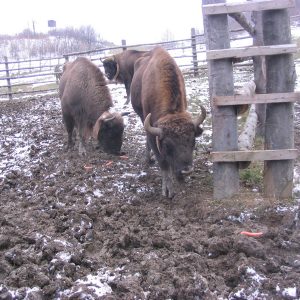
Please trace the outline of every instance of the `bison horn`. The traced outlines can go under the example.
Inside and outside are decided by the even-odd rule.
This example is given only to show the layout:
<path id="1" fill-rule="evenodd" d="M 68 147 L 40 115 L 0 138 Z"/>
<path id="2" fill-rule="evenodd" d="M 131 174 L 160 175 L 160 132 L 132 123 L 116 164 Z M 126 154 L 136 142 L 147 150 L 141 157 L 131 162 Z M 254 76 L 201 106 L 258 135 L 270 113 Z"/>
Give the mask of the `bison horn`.
<path id="1" fill-rule="evenodd" d="M 121 116 L 126 116 L 130 114 L 132 112 L 121 112 Z"/>
<path id="2" fill-rule="evenodd" d="M 200 104 L 201 111 L 201 115 L 200 115 L 194 120 L 193 121 L 194 127 L 196 128 L 200 125 L 202 124 L 206 117 L 206 109 L 201 105 Z"/>
<path id="3" fill-rule="evenodd" d="M 150 124 L 151 113 L 149 113 L 145 119 L 144 123 L 144 127 L 147 133 L 151 134 L 155 136 L 162 137 L 162 129 L 157 127 L 152 127 Z"/>
<path id="4" fill-rule="evenodd" d="M 106 117 L 102 118 L 102 121 L 105 123 L 109 122 L 116 118 L 116 115 L 115 114 L 110 117 Z"/>
<path id="5" fill-rule="evenodd" d="M 113 81 L 116 80 L 119 75 L 120 71 L 120 68 L 118 63 L 116 61 L 116 67 L 117 69 L 115 75 L 113 79 Z"/>
<path id="6" fill-rule="evenodd" d="M 111 121 L 116 118 L 116 114 L 112 114 L 107 111 L 105 111 L 97 120 L 94 125 L 93 129 L 93 133 L 92 134 L 93 138 L 97 139 L 99 131 L 101 130 L 102 122 L 105 123 Z"/>
<path id="7" fill-rule="evenodd" d="M 100 57 L 100 61 L 103 63 L 105 61 L 114 61 L 114 59 L 115 61 L 114 56 L 106 56 L 104 57 Z"/>
<path id="8" fill-rule="evenodd" d="M 161 154 L 161 150 L 159 136 L 156 136 L 156 145 L 159 153 Z"/>

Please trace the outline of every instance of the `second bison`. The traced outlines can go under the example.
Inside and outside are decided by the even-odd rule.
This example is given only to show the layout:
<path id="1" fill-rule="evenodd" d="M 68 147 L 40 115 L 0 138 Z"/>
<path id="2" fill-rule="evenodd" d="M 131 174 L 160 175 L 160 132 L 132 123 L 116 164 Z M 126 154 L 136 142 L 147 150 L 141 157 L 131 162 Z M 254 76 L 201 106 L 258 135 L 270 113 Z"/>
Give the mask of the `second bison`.
<path id="1" fill-rule="evenodd" d="M 134 64 L 139 58 L 147 56 L 149 53 L 149 51 L 126 50 L 121 53 L 106 58 L 102 61 L 105 72 L 106 77 L 110 80 L 114 80 L 120 83 L 124 83 L 126 91 L 127 97 L 127 101 L 126 99 L 125 105 L 130 102 L 130 89 L 132 80 L 134 73 Z"/>
<path id="2" fill-rule="evenodd" d="M 99 68 L 89 60 L 83 57 L 79 57 L 73 62 L 66 64 L 59 86 L 59 93 L 61 101 L 62 114 L 64 123 L 68 134 L 68 149 L 74 145 L 73 136 L 74 127 L 77 129 L 79 137 L 79 155 L 86 155 L 85 143 L 87 139 L 92 136 L 98 140 L 100 146 L 106 153 L 119 154 L 122 145 L 124 126 L 123 118 L 121 113 L 113 112 L 109 111 L 113 105 L 112 99 L 104 77 Z"/>

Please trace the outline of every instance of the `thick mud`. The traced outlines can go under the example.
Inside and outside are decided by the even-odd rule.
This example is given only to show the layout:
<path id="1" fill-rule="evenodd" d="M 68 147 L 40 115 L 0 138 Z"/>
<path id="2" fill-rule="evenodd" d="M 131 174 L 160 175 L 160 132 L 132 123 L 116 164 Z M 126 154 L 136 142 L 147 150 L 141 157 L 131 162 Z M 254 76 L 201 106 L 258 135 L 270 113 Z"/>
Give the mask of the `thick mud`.
<path id="1" fill-rule="evenodd" d="M 205 151 L 207 136 L 198 139 L 194 156 L 195 170 L 180 186 L 177 195 L 172 200 L 161 197 L 161 177 L 157 165 L 146 167 L 144 160 L 144 146 L 145 140 L 142 125 L 134 113 L 128 116 L 121 156 L 111 156 L 96 150 L 92 140 L 88 145 L 86 158 L 79 157 L 77 149 L 66 152 L 66 134 L 62 123 L 59 99 L 54 96 L 44 96 L 33 99 L 0 103 L 0 299 L 208 299 L 300 299 L 300 233 L 299 206 L 296 198 L 282 203 L 274 200 L 263 199 L 260 193 L 244 188 L 238 197 L 232 200 L 212 201 L 212 186 L 211 163 Z M 243 236 L 242 231 L 263 232 L 261 237 Z M 300 123 L 296 122 L 296 146 L 299 147 Z M 119 94 L 123 102 L 124 91 L 115 90 L 113 95 Z"/>

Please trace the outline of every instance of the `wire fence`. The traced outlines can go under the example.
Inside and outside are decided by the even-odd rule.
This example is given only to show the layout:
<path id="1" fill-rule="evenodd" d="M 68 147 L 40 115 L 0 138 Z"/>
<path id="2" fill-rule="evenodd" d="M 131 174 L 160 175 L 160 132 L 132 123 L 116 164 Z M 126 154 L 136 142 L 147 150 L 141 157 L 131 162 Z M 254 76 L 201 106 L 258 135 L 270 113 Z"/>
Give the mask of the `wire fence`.
<path id="1" fill-rule="evenodd" d="M 113 47 L 102 48 L 81 52 L 68 53 L 57 57 L 49 57 L 37 59 L 23 60 L 16 60 L 10 61 L 6 56 L 4 62 L 0 62 L 0 99 L 11 99 L 20 98 L 26 95 L 30 95 L 46 93 L 56 93 L 63 64 L 67 61 L 73 61 L 79 56 L 85 56 L 92 60 L 100 69 L 103 68 L 101 60 L 106 57 L 128 49 L 149 50 L 157 46 L 164 47 L 176 61 L 179 67 L 182 71 L 184 75 L 188 74 L 198 76 L 200 71 L 207 68 L 205 51 L 206 53 L 206 49 L 203 35 L 197 35 L 194 29 L 191 29 L 191 37 L 187 39 L 169 41 L 165 42 L 141 44 L 126 45 L 126 40 L 122 40 L 121 45 Z M 250 44 L 252 44 L 252 38 L 243 30 L 231 31 L 231 36 L 233 41 L 251 39 Z M 251 65 L 251 63 L 235 64 L 239 66 Z"/>

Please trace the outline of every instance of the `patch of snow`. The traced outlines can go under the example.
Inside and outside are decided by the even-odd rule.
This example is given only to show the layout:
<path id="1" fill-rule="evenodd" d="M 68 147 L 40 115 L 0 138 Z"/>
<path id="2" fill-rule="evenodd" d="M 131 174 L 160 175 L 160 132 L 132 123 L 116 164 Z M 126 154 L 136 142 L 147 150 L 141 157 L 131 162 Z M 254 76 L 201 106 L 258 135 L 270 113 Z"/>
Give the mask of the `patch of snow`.
<path id="1" fill-rule="evenodd" d="M 247 275 L 248 273 L 252 279 L 253 280 L 259 283 L 262 283 L 260 282 L 266 279 L 265 277 L 258 274 L 253 268 L 249 267 L 247 267 L 246 271 Z"/>
<path id="2" fill-rule="evenodd" d="M 278 284 L 276 287 L 276 292 L 286 298 L 287 297 L 291 297 L 292 299 L 296 299 L 297 295 L 297 288 L 295 287 L 289 287 L 281 289 Z"/>
<path id="3" fill-rule="evenodd" d="M 252 215 L 251 213 L 243 212 L 238 216 L 228 216 L 228 218 L 227 219 L 234 222 L 238 222 L 242 223 L 248 220 L 249 220 Z"/>
<path id="4" fill-rule="evenodd" d="M 98 198 L 102 197 L 103 195 L 103 193 L 98 189 L 97 189 L 93 191 L 94 196 Z"/>
<path id="5" fill-rule="evenodd" d="M 64 291 L 60 292 L 60 297 L 64 298 L 65 297 L 71 297 L 76 294 L 83 293 L 80 295 L 80 299 L 99 299 L 92 296 L 100 297 L 112 293 L 112 290 L 108 283 L 115 279 L 115 275 L 113 275 L 109 272 L 104 270 L 99 270 L 96 275 L 90 274 L 83 278 L 77 280 L 72 288 Z"/>
<path id="6" fill-rule="evenodd" d="M 60 252 L 56 254 L 56 257 L 63 261 L 68 262 L 69 262 L 71 258 L 71 254 L 67 252 Z"/>

